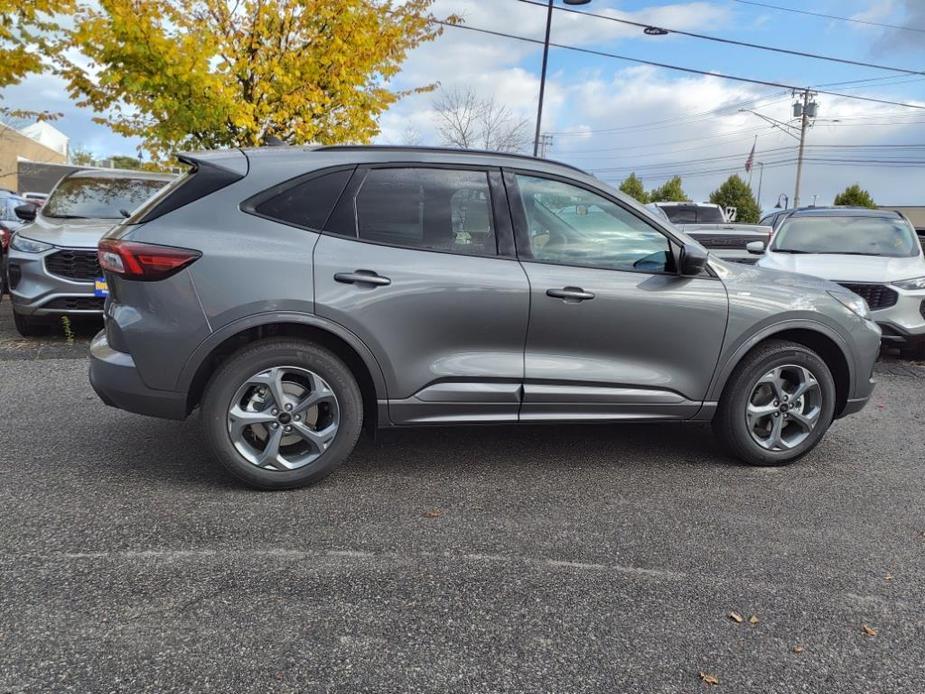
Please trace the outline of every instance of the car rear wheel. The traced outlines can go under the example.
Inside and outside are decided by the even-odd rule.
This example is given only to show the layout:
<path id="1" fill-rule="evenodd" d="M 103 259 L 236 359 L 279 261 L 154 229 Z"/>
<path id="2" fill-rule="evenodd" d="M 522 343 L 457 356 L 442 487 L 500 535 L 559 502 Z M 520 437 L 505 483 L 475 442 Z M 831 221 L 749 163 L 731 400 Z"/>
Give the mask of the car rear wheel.
<path id="1" fill-rule="evenodd" d="M 753 465 L 770 466 L 790 463 L 802 457 L 816 446 L 828 429 L 833 419 L 836 393 L 834 380 L 828 367 L 816 353 L 797 343 L 775 340 L 763 344 L 747 355 L 736 368 L 727 383 L 713 422 L 714 431 L 726 448 L 740 460 Z"/>
<path id="2" fill-rule="evenodd" d="M 266 340 L 242 349 L 223 364 L 209 380 L 202 402 L 202 419 L 211 449 L 227 470 L 246 483 L 259 489 L 287 489 L 311 484 L 330 474 L 353 450 L 362 427 L 363 408 L 360 390 L 350 370 L 331 352 L 311 343 L 297 340 Z"/>
<path id="3" fill-rule="evenodd" d="M 23 315 L 15 312 L 13 312 L 15 328 L 22 337 L 34 337 L 43 335 L 47 333 L 49 328 L 49 324 L 46 319 Z"/>

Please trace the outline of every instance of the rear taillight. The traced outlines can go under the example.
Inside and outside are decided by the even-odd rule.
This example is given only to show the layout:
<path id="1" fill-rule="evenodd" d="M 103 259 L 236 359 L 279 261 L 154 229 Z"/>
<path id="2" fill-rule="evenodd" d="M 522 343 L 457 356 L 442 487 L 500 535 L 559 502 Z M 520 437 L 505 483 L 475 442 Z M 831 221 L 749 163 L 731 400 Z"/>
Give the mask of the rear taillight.
<path id="1" fill-rule="evenodd" d="M 133 280 L 149 281 L 160 280 L 170 276 L 192 263 L 201 256 L 201 252 L 195 250 L 113 239 L 102 239 L 98 245 L 98 259 L 103 270 Z"/>

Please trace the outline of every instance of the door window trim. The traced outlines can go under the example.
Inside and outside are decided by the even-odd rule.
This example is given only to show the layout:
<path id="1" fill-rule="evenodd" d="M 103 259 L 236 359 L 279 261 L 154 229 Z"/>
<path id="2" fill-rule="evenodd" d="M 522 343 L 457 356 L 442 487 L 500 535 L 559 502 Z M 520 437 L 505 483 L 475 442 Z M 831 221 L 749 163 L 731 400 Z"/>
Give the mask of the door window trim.
<path id="1" fill-rule="evenodd" d="M 613 268 L 578 263 L 536 259 L 530 251 L 529 228 L 524 201 L 520 191 L 516 176 L 521 175 L 555 181 L 576 187 L 601 197 L 616 205 L 659 233 L 666 237 L 673 264 L 677 267 L 680 257 L 680 251 L 684 244 L 668 230 L 650 220 L 605 191 L 580 181 L 556 174 L 518 168 L 503 167 L 504 184 L 507 190 L 512 219 L 514 220 L 514 233 L 517 253 L 520 261 L 539 264 L 649 275 L 664 275 L 680 277 L 676 269 L 656 272 L 639 270 L 631 268 Z M 713 278 L 712 272 L 708 270 L 696 278 Z"/>
<path id="2" fill-rule="evenodd" d="M 398 162 L 357 163 L 355 171 L 327 221 L 323 234 L 367 244 L 420 252 L 442 253 L 456 256 L 516 260 L 514 229 L 507 196 L 504 189 L 502 168 L 495 166 L 486 166 L 437 162 L 402 161 Z M 485 174 L 490 200 L 489 210 L 495 235 L 496 254 L 472 253 L 462 253 L 453 250 L 403 245 L 360 238 L 357 205 L 357 198 L 370 171 L 382 169 L 431 169 L 457 171 L 473 171 Z M 353 223 L 353 235 L 348 235 L 329 228 L 330 223 L 338 212 L 351 214 Z"/>

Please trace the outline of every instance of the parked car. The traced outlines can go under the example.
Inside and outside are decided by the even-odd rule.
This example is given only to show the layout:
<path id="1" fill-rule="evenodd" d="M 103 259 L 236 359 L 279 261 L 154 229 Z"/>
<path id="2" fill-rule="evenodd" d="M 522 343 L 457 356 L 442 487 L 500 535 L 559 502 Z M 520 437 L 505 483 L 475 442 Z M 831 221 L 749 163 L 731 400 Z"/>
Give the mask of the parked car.
<path id="1" fill-rule="evenodd" d="M 770 246 L 756 263 L 762 267 L 816 276 L 831 280 L 863 297 L 870 307 L 872 317 L 881 327 L 883 341 L 899 346 L 903 354 L 911 358 L 925 359 L 925 258 L 913 227 L 900 213 L 889 210 L 838 207 L 834 208 L 809 208 L 793 211 L 780 226 Z M 751 250 L 762 251 L 757 245 Z"/>
<path id="2" fill-rule="evenodd" d="M 747 251 L 748 244 L 757 241 L 767 243 L 770 239 L 772 230 L 769 226 L 742 224 L 727 222 L 722 208 L 718 205 L 710 203 L 664 203 L 660 202 L 647 205 L 648 209 L 652 209 L 717 255 L 726 260 L 750 264 L 755 263 L 756 257 Z M 721 220 L 714 222 L 687 222 L 694 219 L 704 220 L 713 219 Z"/>
<path id="3" fill-rule="evenodd" d="M 44 193 L 34 192 L 26 192 L 21 195 L 27 200 L 35 204 L 40 208 L 46 202 L 48 198 L 48 194 Z"/>
<path id="4" fill-rule="evenodd" d="M 15 208 L 18 216 L 29 223 L 18 230 L 10 242 L 7 275 L 16 328 L 24 336 L 32 336 L 42 331 L 53 318 L 64 315 L 101 315 L 105 291 L 95 247 L 102 234 L 146 200 L 173 178 L 169 175 L 150 173 L 83 170 L 69 174 L 56 185 L 45 205 L 38 209 L 32 204 Z"/>
<path id="5" fill-rule="evenodd" d="M 0 300 L 6 289 L 6 267 L 8 247 L 13 233 L 25 224 L 15 213 L 16 207 L 30 203 L 26 199 L 17 195 L 0 191 Z"/>
<path id="6" fill-rule="evenodd" d="M 207 440 L 218 459 L 235 475 L 257 488 L 289 488 L 321 480 L 351 453 L 364 423 L 372 427 L 461 424 L 596 421 L 713 421 L 716 434 L 740 460 L 759 465 L 787 464 L 813 449 L 835 418 L 859 411 L 869 399 L 881 335 L 859 296 L 831 282 L 711 259 L 701 246 L 624 195 L 571 166 L 523 156 L 434 149 L 344 146 L 239 150 L 184 156 L 193 169 L 104 236 L 98 247 L 109 289 L 104 330 L 91 341 L 90 383 L 105 403 L 130 411 L 181 420 L 199 406 Z"/>

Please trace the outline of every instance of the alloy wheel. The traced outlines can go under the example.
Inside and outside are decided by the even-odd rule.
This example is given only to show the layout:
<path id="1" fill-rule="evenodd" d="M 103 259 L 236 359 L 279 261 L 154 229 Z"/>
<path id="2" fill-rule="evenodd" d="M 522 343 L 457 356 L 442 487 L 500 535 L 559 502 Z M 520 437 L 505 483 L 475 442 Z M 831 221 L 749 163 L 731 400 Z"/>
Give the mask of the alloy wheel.
<path id="1" fill-rule="evenodd" d="M 227 425 L 230 438 L 238 453 L 253 465 L 264 469 L 286 471 L 301 468 L 312 463 L 326 451 L 336 437 L 340 421 L 340 412 L 336 396 L 327 382 L 314 372 L 295 366 L 280 366 L 261 371 L 248 378 L 236 391 L 227 412 Z"/>
<path id="2" fill-rule="evenodd" d="M 754 441 L 763 448 L 773 451 L 784 451 L 796 447 L 808 438 L 818 423 L 822 410 L 822 390 L 816 377 L 810 370 L 802 366 L 789 364 L 775 367 L 758 379 L 747 402 L 745 416 L 749 433 Z"/>

